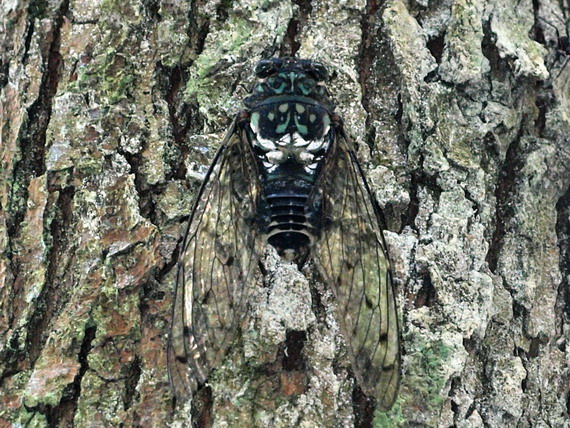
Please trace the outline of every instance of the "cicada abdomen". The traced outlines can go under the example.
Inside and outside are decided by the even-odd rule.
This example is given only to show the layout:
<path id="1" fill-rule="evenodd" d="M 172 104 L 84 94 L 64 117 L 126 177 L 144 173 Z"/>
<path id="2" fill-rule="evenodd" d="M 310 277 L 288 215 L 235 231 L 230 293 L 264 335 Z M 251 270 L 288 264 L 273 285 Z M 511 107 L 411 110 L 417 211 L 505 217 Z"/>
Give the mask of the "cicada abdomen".
<path id="1" fill-rule="evenodd" d="M 329 78 L 326 68 L 320 62 L 291 58 L 261 60 L 256 67 L 256 75 L 260 79 L 244 102 L 245 109 L 236 118 L 222 144 L 205 179 L 192 212 L 179 260 L 175 300 L 169 349 L 169 371 L 175 394 L 181 398 L 187 397 L 201 385 L 224 356 L 245 316 L 247 299 L 253 284 L 252 277 L 265 245 L 272 245 L 282 257 L 301 266 L 310 258 L 335 295 L 338 320 L 347 344 L 355 377 L 364 392 L 375 397 L 383 409 L 389 408 L 396 398 L 400 376 L 400 350 L 397 312 L 388 256 L 380 224 L 380 213 L 356 158 L 352 145 L 346 136 L 324 83 Z"/>

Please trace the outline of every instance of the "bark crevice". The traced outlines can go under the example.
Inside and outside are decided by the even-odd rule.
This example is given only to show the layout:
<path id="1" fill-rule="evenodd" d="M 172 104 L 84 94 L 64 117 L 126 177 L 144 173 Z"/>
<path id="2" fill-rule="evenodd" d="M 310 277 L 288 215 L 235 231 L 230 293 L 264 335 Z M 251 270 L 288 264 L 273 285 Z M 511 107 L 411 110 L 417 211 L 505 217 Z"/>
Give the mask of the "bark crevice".
<path id="1" fill-rule="evenodd" d="M 520 172 L 524 165 L 524 157 L 521 152 L 521 147 L 522 129 L 513 141 L 512 141 L 507 149 L 505 157 L 502 161 L 495 186 L 495 227 L 486 258 L 491 272 L 496 274 L 501 250 L 503 243 L 503 239 L 510 229 L 510 221 L 515 214 L 514 207 L 512 199 L 516 192 Z"/>
<path id="2" fill-rule="evenodd" d="M 299 40 L 299 37 L 303 29 L 307 26 L 312 10 L 311 0 L 291 0 L 297 7 L 297 9 L 293 16 L 290 20 L 288 24 L 285 36 L 279 48 L 280 55 L 284 57 L 287 56 L 295 56 L 302 45 Z"/>
<path id="3" fill-rule="evenodd" d="M 51 26 L 44 41 L 46 48 L 43 57 L 44 70 L 36 99 L 27 110 L 27 116 L 18 132 L 19 156 L 15 161 L 8 203 L 6 221 L 8 242 L 6 256 L 11 268 L 13 279 L 11 314 L 19 313 L 17 306 L 21 298 L 22 286 L 17 277 L 25 273 L 25 267 L 19 265 L 15 254 L 22 245 L 21 237 L 29 196 L 29 185 L 34 178 L 40 177 L 46 173 L 45 159 L 46 153 L 46 134 L 52 112 L 52 102 L 57 90 L 63 66 L 63 60 L 59 51 L 61 42 L 61 28 L 66 14 L 69 8 L 69 0 L 62 2 L 50 22 Z M 46 322 L 38 322 L 46 311 L 46 307 L 53 308 L 51 301 L 47 302 L 44 297 L 53 291 L 53 274 L 55 270 L 55 259 L 59 250 L 59 237 L 49 236 L 59 232 L 53 229 L 42 237 L 41 233 L 37 238 L 53 242 L 47 257 L 48 263 L 46 281 L 38 298 L 34 314 L 25 327 L 28 331 L 27 342 L 28 356 L 19 351 L 20 347 L 15 346 L 5 351 L 5 371 L 1 377 L 21 371 L 22 367 L 18 367 L 18 362 L 27 359 L 29 365 L 33 365 L 39 353 L 37 345 L 43 340 L 43 328 L 33 329 L 41 324 L 45 327 Z M 46 12 L 40 2 L 32 2 L 28 10 L 28 29 L 25 40 L 24 61 L 28 53 L 35 23 Z M 17 343 L 19 334 L 15 333 L 11 341 Z M 61 212 L 65 215 L 69 214 L 69 207 Z M 10 326 L 16 321 L 11 315 Z M 66 199 L 65 192 L 61 200 Z M 49 231 L 49 223 L 45 225 Z M 59 197 L 56 205 L 60 203 Z"/>
<path id="4" fill-rule="evenodd" d="M 8 211 L 14 214 L 8 218 L 8 235 L 14 238 L 18 235 L 25 212 L 25 206 L 28 196 L 27 191 L 29 183 L 32 178 L 42 176 L 45 172 L 45 158 L 46 132 L 51 118 L 52 104 L 61 75 L 62 63 L 62 58 L 59 51 L 61 40 L 61 27 L 63 23 L 63 19 L 68 10 L 70 1 L 66 0 L 61 5 L 56 15 L 52 20 L 52 27 L 48 35 L 49 46 L 43 59 L 45 71 L 43 73 L 37 99 L 31 105 L 27 113 L 27 120 L 20 129 L 19 137 L 20 159 L 16 161 L 14 168 L 13 184 Z M 30 28 L 34 28 L 35 16 L 31 14 Z M 33 30 L 30 30 L 28 38 L 32 36 Z"/>
<path id="5" fill-rule="evenodd" d="M 51 244 L 47 259 L 47 268 L 45 284 L 36 300 L 35 310 L 31 316 L 27 328 L 27 346 L 29 358 L 32 367 L 40 355 L 49 334 L 50 323 L 67 301 L 69 288 L 64 286 L 63 278 L 58 278 L 58 275 L 65 271 L 68 266 L 73 263 L 74 256 L 66 257 L 67 251 L 75 246 L 70 243 L 67 236 L 70 231 L 73 217 L 72 208 L 75 189 L 72 185 L 56 190 L 59 194 L 54 209 L 55 213 L 50 225 L 46 224 L 45 228 L 50 230 L 50 238 Z M 59 264 L 65 261 L 65 267 Z"/>

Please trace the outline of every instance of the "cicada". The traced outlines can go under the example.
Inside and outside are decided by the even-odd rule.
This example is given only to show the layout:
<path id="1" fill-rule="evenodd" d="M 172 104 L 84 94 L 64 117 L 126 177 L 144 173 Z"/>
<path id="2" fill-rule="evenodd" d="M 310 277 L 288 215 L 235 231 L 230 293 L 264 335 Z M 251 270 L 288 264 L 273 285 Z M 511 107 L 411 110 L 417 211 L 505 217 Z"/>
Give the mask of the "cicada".
<path id="1" fill-rule="evenodd" d="M 346 135 L 324 82 L 328 79 L 328 71 L 320 62 L 293 58 L 274 58 L 258 62 L 255 72 L 259 80 L 243 103 L 245 108 L 235 118 L 205 177 L 190 217 L 178 264 L 175 299 L 168 354 L 169 372 L 175 395 L 183 400 L 191 396 L 221 362 L 246 316 L 248 296 L 255 285 L 254 275 L 267 245 L 273 246 L 281 257 L 302 267 L 309 259 L 333 292 L 338 320 L 347 345 L 355 378 L 365 394 L 376 397 L 380 408 L 390 408 L 397 394 L 400 377 L 400 343 L 396 302 L 388 254 L 381 227 L 381 214 L 357 159 L 353 145 Z"/>

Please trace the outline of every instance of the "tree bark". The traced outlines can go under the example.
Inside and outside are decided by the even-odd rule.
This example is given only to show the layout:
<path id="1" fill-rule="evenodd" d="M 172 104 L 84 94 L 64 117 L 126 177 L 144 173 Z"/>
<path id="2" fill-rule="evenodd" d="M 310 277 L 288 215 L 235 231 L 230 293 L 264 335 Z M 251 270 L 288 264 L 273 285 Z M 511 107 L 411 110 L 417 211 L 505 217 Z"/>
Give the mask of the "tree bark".
<path id="1" fill-rule="evenodd" d="M 161 1 L 9 0 L 0 4 L 0 254 L 0 426 L 179 426 L 280 427 L 413 426 L 442 427 L 569 426 L 570 291 L 570 66 L 564 68 L 556 43 L 570 14 L 570 6 L 554 0 L 357 1 L 329 2 L 318 0 Z M 252 82 L 252 68 L 260 58 L 292 55 L 320 60 L 333 71 L 329 86 L 386 218 L 386 234 L 398 292 L 403 346 L 403 379 L 398 400 L 389 413 L 375 412 L 373 404 L 357 392 L 335 316 L 331 288 L 314 281 L 309 268 L 298 273 L 269 252 L 266 271 L 250 301 L 246 324 L 223 365 L 212 373 L 208 384 L 188 403 L 175 403 L 169 386 L 165 355 L 180 239 L 203 173 Z"/>

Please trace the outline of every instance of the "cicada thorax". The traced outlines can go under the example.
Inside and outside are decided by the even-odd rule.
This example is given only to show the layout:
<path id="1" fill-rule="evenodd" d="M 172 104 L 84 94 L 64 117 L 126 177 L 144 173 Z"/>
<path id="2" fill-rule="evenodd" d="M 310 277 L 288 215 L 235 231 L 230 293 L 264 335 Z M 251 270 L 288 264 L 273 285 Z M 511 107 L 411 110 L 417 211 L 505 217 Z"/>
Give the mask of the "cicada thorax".
<path id="1" fill-rule="evenodd" d="M 314 76 L 314 69 L 295 60 L 280 66 L 279 72 L 273 74 L 256 85 L 252 95 L 244 103 L 249 111 L 249 119 L 245 126 L 247 138 L 252 146 L 258 163 L 263 191 L 262 200 L 259 205 L 259 217 L 263 219 L 267 240 L 284 258 L 302 263 L 306 257 L 312 242 L 318 239 L 321 228 L 322 209 L 315 185 L 335 136 L 331 120 L 333 105 L 324 86 L 318 82 L 319 75 Z M 303 70 L 303 64 L 310 70 Z"/>

